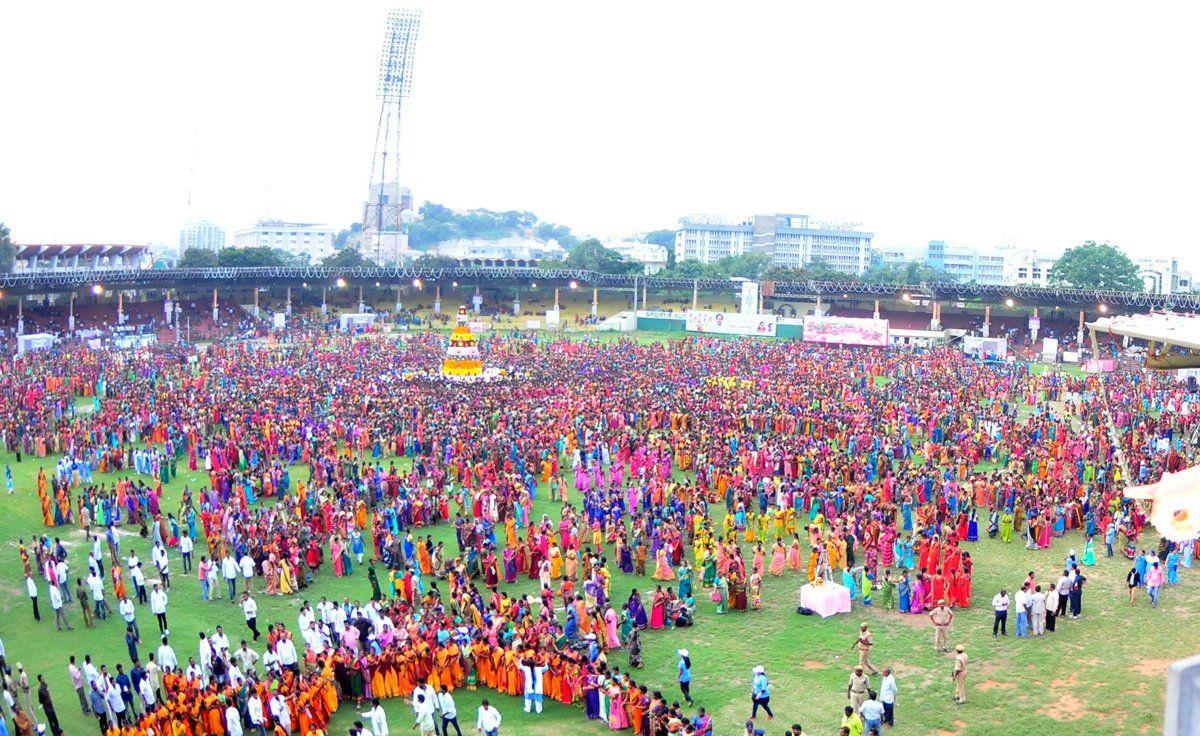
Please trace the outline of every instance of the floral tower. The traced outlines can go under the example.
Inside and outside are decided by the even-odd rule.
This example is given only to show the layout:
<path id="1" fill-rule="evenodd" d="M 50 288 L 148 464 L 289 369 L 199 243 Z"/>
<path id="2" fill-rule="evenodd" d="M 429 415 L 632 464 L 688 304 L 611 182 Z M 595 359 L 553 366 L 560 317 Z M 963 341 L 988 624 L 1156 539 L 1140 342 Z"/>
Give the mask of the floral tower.
<path id="1" fill-rule="evenodd" d="M 443 375 L 454 377 L 480 377 L 483 373 L 483 366 L 478 345 L 476 338 L 467 325 L 468 315 L 466 306 L 459 306 L 456 319 L 457 323 L 451 334 L 449 347 L 447 348 L 441 371 Z"/>

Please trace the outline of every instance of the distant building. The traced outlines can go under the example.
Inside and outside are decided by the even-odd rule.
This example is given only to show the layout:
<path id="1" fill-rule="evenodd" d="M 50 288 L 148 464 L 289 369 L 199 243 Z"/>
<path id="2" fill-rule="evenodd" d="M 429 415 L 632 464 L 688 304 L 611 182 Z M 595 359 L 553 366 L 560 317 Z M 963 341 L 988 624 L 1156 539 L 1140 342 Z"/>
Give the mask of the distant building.
<path id="1" fill-rule="evenodd" d="M 1182 270 L 1177 259 L 1170 257 L 1146 257 L 1134 259 L 1134 263 L 1138 266 L 1140 277 L 1147 292 L 1160 295 L 1171 295 L 1191 292 L 1192 288 L 1191 284 L 1192 278 L 1190 272 Z"/>
<path id="2" fill-rule="evenodd" d="M 275 220 L 259 221 L 254 227 L 239 231 L 234 236 L 234 247 L 242 248 L 263 247 L 283 250 L 294 256 L 308 256 L 311 263 L 320 261 L 334 252 L 333 245 L 337 230 L 326 225 L 306 223 L 293 223 Z"/>
<path id="3" fill-rule="evenodd" d="M 947 272 L 958 282 L 986 285 L 1000 285 L 1005 283 L 1005 256 L 998 252 L 988 252 L 964 245 L 949 245 L 937 239 L 923 246 L 892 246 L 878 250 L 881 264 L 886 266 L 901 265 L 916 261 L 933 268 L 937 268 Z"/>
<path id="4" fill-rule="evenodd" d="M 15 248 L 13 273 L 24 273 L 83 270 L 88 271 L 99 271 L 149 268 L 154 260 L 148 245 L 94 244 L 17 244 Z"/>
<path id="5" fill-rule="evenodd" d="M 642 265 L 644 275 L 653 275 L 666 268 L 668 257 L 668 252 L 665 246 L 635 241 L 612 241 L 604 243 L 604 247 L 618 252 L 627 260 Z"/>
<path id="6" fill-rule="evenodd" d="M 532 265 L 537 261 L 547 259 L 559 260 L 566 257 L 566 252 L 557 242 L 517 236 L 495 239 L 456 239 L 438 242 L 431 249 L 432 253 L 464 261 L 475 261 L 486 262 L 490 265 Z"/>
<path id="7" fill-rule="evenodd" d="M 1005 257 L 1004 271 L 1005 275 L 1004 283 L 1014 285 L 1025 285 L 1048 286 L 1051 269 L 1058 258 L 1039 254 L 1036 250 L 1016 250 Z"/>
<path id="8" fill-rule="evenodd" d="M 186 224 L 181 230 L 179 236 L 179 255 L 190 249 L 196 249 L 214 252 L 218 252 L 225 247 L 226 237 L 225 230 L 219 226 L 207 220 L 200 220 Z"/>
<path id="9" fill-rule="evenodd" d="M 676 261 L 695 260 L 708 264 L 725 257 L 761 253 L 769 256 L 773 265 L 790 268 L 802 268 L 818 258 L 838 270 L 853 275 L 862 275 L 870 265 L 872 234 L 861 231 L 858 224 L 820 222 L 805 215 L 791 214 L 758 215 L 736 224 L 704 216 L 684 217 L 676 236 L 675 251 Z"/>

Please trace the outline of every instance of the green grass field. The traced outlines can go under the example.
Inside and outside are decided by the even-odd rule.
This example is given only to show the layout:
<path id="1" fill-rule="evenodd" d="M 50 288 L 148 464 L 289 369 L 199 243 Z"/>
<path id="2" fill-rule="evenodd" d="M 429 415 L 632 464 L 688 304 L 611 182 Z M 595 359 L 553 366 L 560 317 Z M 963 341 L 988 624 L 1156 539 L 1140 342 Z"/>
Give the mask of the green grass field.
<path id="1" fill-rule="evenodd" d="M 748 711 L 749 669 L 763 663 L 772 677 L 772 704 L 778 716 L 768 734 L 798 720 L 810 734 L 836 733 L 853 656 L 850 648 L 860 621 L 869 621 L 878 641 L 872 660 L 894 667 L 900 689 L 895 734 L 1022 734 L 1148 733 L 1161 730 L 1166 664 L 1200 649 L 1200 636 L 1191 626 L 1200 598 L 1191 570 L 1184 570 L 1182 586 L 1164 592 L 1160 609 L 1151 609 L 1143 594 L 1131 609 L 1124 589 L 1125 559 L 1103 559 L 1089 571 L 1082 620 L 1060 622 L 1059 631 L 1039 639 L 991 638 L 990 598 L 1001 586 L 1012 590 L 1031 569 L 1044 581 L 1056 578 L 1069 548 L 1083 549 L 1079 534 L 1071 534 L 1044 551 L 1026 551 L 1018 541 L 1006 545 L 986 538 L 968 547 L 976 563 L 973 607 L 957 613 L 951 632 L 952 643 L 964 643 L 972 660 L 969 677 L 970 701 L 961 707 L 952 703 L 951 658 L 932 651 L 932 630 L 926 618 L 855 605 L 852 615 L 823 620 L 795 615 L 801 580 L 796 574 L 764 581 L 765 611 L 720 615 L 701 591 L 696 625 L 688 630 L 649 632 L 645 637 L 645 668 L 634 677 L 675 696 L 675 649 L 688 647 L 694 662 L 693 695 L 716 718 L 717 734 L 738 734 Z M 0 454 L 0 462 L 12 466 L 17 493 L 3 498 L 0 532 L 10 551 L 0 570 L 0 629 L 11 666 L 23 663 L 31 677 L 45 673 L 67 734 L 94 733 L 95 721 L 81 714 L 66 671 L 68 655 L 88 655 L 111 666 L 128 660 L 118 616 L 85 630 L 76 605 L 68 610 L 74 631 L 56 632 L 43 583 L 43 621 L 35 623 L 22 583 L 17 539 L 44 533 L 61 537 L 70 550 L 73 577 L 87 566 L 82 532 L 77 527 L 43 528 L 34 488 L 38 461 Z M 184 576 L 174 553 L 169 611 L 173 645 L 182 660 L 196 651 L 197 631 L 222 624 L 234 642 L 247 632 L 239 607 L 224 602 L 202 603 L 196 578 Z M 508 734 L 605 733 L 607 726 L 584 719 L 581 709 L 550 704 L 540 717 L 524 716 L 519 700 L 482 690 L 457 693 L 461 722 L 473 728 L 475 706 L 489 695 L 504 715 Z M 367 599 L 371 590 L 360 566 L 351 578 L 322 573 L 304 596 L 315 602 L 321 596 Z M 301 597 L 258 597 L 260 624 L 280 620 L 294 630 Z M 184 468 L 167 490 L 163 511 L 177 511 L 182 486 L 200 487 L 205 477 Z M 632 588 L 653 589 L 653 581 L 613 572 L 613 599 L 624 600 Z M 148 608 L 139 608 L 143 656 L 157 646 L 157 629 Z M 387 702 L 393 731 L 408 732 L 410 710 L 401 700 Z M 133 529 L 123 540 L 122 553 L 132 544 L 147 561 L 149 548 Z M 330 733 L 342 733 L 355 717 L 347 705 L 338 715 Z M 557 510 L 543 496 L 534 510 L 557 518 Z M 436 527 L 434 537 L 454 546 L 451 527 Z M 517 591 L 534 592 L 534 582 L 521 578 Z M 627 658 L 618 652 L 609 662 L 622 668 Z M 40 461 L 49 471 L 54 459 Z"/>

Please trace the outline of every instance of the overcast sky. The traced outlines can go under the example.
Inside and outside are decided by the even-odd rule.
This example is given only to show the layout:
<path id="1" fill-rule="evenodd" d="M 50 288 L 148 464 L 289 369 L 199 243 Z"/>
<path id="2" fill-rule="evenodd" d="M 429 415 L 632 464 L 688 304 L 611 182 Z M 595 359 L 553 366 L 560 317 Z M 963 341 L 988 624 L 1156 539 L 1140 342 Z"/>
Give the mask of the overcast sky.
<path id="1" fill-rule="evenodd" d="M 778 211 L 863 222 L 880 245 L 941 239 L 987 246 L 1003 243 L 1057 250 L 1085 239 L 1110 240 L 1134 252 L 1189 256 L 1200 249 L 1195 220 L 1200 166 L 1197 3 L 715 3 L 714 2 L 417 2 L 425 10 L 405 126 L 404 179 L 418 197 L 460 208 L 527 209 L 583 233 L 613 235 L 671 226 L 689 212 L 735 216 Z M 98 3 L 10 2 L 0 6 L 0 215 L 20 242 L 176 242 L 179 225 L 194 216 L 211 219 L 233 231 L 265 216 L 344 225 L 361 218 L 376 120 L 375 73 L 388 3 L 217 2 Z"/>

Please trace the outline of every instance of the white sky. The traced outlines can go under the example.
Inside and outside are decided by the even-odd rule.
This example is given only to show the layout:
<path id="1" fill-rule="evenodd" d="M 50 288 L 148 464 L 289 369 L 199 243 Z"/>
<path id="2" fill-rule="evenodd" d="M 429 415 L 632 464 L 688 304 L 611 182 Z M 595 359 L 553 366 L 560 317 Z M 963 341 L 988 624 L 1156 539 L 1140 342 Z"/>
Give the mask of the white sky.
<path id="1" fill-rule="evenodd" d="M 527 209 L 579 232 L 616 235 L 674 225 L 681 215 L 790 212 L 861 221 L 881 245 L 942 239 L 985 246 L 1008 242 L 1054 250 L 1088 239 L 1111 240 L 1132 252 L 1188 256 L 1200 250 L 1193 214 L 1200 197 L 1200 103 L 1197 91 L 1199 7 L 1194 3 L 777 3 L 609 2 L 417 2 L 425 10 L 406 122 L 405 181 L 419 198 L 453 206 Z M 267 216 L 346 225 L 362 216 L 376 118 L 375 75 L 387 4 L 374 2 L 0 3 L 0 213 L 19 242 L 175 242 L 182 221 L 205 216 L 232 230 Z"/>

